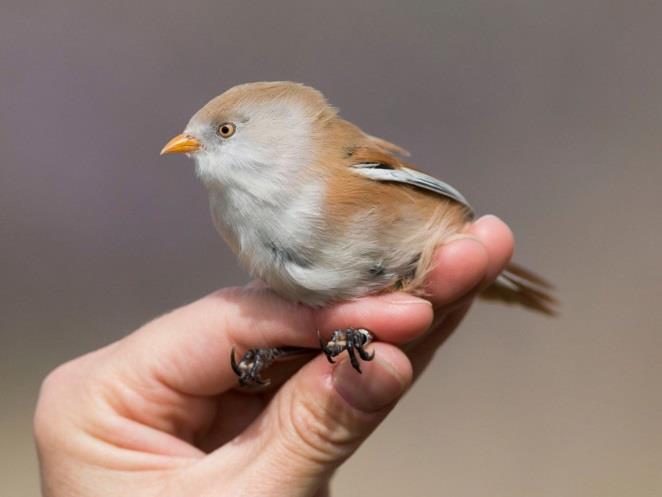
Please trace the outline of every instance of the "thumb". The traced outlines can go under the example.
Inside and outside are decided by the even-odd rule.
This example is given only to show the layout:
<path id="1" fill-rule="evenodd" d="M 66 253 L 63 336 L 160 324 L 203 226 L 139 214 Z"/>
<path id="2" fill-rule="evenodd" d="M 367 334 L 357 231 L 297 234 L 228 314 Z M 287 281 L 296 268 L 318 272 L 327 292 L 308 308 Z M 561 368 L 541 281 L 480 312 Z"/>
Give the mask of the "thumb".
<path id="1" fill-rule="evenodd" d="M 345 355 L 331 366 L 322 355 L 306 365 L 279 390 L 268 407 L 242 438 L 250 441 L 252 433 L 262 456 L 253 462 L 262 468 L 255 468 L 255 474 L 267 475 L 260 484 L 262 495 L 281 495 L 285 488 L 288 496 L 312 496 L 329 478 L 334 470 L 353 453 L 386 416 L 412 382 L 412 367 L 406 355 L 396 347 L 383 343 L 375 343 L 375 360 L 362 363 L 363 375 L 356 372 Z"/>

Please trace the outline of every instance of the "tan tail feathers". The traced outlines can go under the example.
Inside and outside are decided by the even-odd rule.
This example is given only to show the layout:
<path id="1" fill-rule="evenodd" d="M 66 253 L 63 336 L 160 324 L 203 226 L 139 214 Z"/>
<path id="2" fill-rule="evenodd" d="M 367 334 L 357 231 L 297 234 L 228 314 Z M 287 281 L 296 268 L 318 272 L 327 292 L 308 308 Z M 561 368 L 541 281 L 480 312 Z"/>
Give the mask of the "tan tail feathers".
<path id="1" fill-rule="evenodd" d="M 485 299 L 520 305 L 526 308 L 552 316 L 557 315 L 558 300 L 552 295 L 553 285 L 538 275 L 512 262 L 499 276 L 495 282 L 481 293 L 481 297 Z"/>

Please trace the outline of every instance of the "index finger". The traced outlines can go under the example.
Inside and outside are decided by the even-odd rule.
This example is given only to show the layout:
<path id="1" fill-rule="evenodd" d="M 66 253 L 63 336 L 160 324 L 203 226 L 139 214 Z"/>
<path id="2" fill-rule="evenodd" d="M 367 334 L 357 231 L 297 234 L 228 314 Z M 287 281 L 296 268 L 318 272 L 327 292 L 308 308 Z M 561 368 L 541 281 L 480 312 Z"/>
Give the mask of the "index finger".
<path id="1" fill-rule="evenodd" d="M 130 374 L 134 382 L 146 384 L 156 380 L 181 393 L 200 396 L 213 396 L 236 386 L 237 378 L 230 365 L 230 355 L 233 347 L 242 352 L 249 348 L 269 348 L 283 346 L 319 348 L 317 331 L 327 335 L 334 329 L 351 326 L 364 326 L 386 340 L 403 341 L 410 336 L 423 334 L 432 321 L 432 308 L 427 301 L 403 294 L 396 294 L 370 297 L 335 305 L 320 311 L 284 300 L 268 289 L 249 287 L 222 290 L 156 319 L 118 344 L 117 360 L 120 368 Z"/>

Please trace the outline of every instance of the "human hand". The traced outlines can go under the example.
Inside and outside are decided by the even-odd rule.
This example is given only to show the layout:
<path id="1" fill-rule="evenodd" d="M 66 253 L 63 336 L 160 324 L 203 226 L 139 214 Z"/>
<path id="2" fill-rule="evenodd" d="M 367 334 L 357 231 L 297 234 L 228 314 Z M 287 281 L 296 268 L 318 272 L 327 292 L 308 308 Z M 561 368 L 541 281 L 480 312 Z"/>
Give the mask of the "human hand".
<path id="1" fill-rule="evenodd" d="M 254 286 L 221 290 L 154 320 L 122 340 L 60 366 L 44 381 L 33 424 L 41 466 L 43 494 L 47 496 L 229 496 L 286 495 L 295 497 L 328 495 L 328 480 L 338 466 L 354 452 L 394 406 L 431 358 L 435 350 L 460 322 L 478 290 L 494 280 L 509 260 L 512 250 L 512 236 L 506 225 L 490 215 L 473 224 L 466 235 L 437 250 L 435 268 L 429 278 L 430 302 L 400 293 L 368 297 L 316 310 L 282 300 L 266 288 Z M 377 353 L 374 361 L 362 363 L 364 374 L 356 374 L 343 354 L 333 366 L 319 353 L 296 372 L 297 361 L 275 365 L 268 371 L 273 386 L 255 393 L 235 389 L 237 379 L 229 364 L 230 350 L 287 345 L 316 348 L 318 329 L 327 337 L 333 329 L 359 325 L 372 330 L 379 341 L 370 346 Z M 398 347 L 410 343 L 407 355 Z"/>

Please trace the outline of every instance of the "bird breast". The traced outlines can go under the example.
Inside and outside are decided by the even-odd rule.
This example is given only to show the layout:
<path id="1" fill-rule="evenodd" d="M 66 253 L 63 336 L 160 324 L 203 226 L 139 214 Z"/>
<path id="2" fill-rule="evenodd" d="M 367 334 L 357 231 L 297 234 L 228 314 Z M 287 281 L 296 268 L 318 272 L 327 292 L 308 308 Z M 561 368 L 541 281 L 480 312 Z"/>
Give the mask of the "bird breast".
<path id="1" fill-rule="evenodd" d="M 210 210 L 216 228 L 252 275 L 264 281 L 274 290 L 285 298 L 316 306 L 332 301 L 350 298 L 372 292 L 397 280 L 403 272 L 415 270 L 415 248 L 405 253 L 392 246 L 382 246 L 377 231 L 383 229 L 374 210 L 368 209 L 356 212 L 341 234 L 327 223 L 323 211 L 324 189 L 321 183 L 309 182 L 276 194 L 272 193 L 269 199 L 259 198 L 251 191 L 230 186 L 217 186 L 209 189 Z"/>

